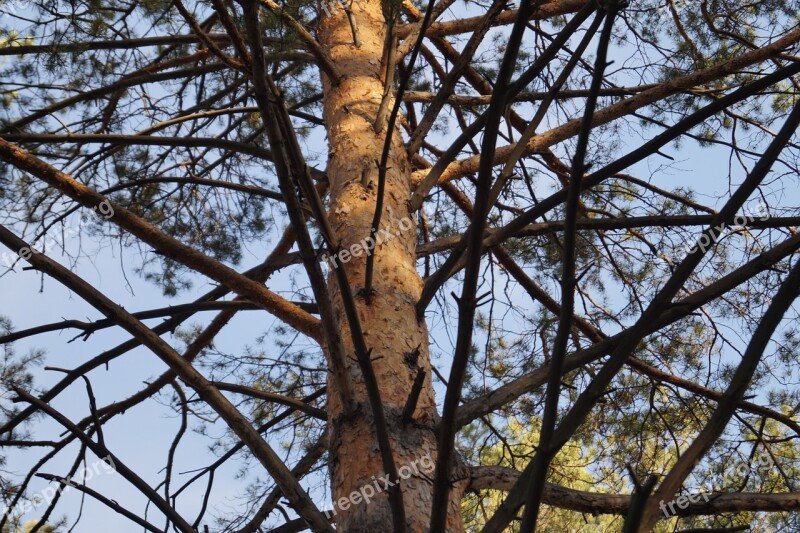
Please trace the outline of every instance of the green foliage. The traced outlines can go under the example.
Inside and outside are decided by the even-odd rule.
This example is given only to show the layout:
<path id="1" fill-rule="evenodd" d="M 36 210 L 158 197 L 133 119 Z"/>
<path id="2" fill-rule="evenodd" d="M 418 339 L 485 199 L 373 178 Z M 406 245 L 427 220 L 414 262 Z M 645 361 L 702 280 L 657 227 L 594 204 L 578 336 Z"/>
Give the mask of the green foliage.
<path id="1" fill-rule="evenodd" d="M 512 417 L 504 426 L 502 440 L 494 438 L 485 426 L 474 424 L 467 428 L 460 444 L 461 451 L 474 463 L 485 466 L 499 466 L 513 468 L 520 471 L 525 467 L 537 444 L 540 421 L 534 418 L 524 421 Z M 566 445 L 551 462 L 549 482 L 577 490 L 617 489 L 618 483 L 607 477 L 602 482 L 590 471 L 597 458 L 594 448 L 575 445 Z M 537 531 L 548 532 L 571 532 L 590 531 L 599 533 L 617 531 L 621 526 L 621 518 L 610 515 L 594 516 L 543 505 Z M 461 509 L 468 532 L 479 532 L 503 500 L 505 492 L 494 490 L 486 490 L 479 493 L 468 494 Z M 520 524 L 514 524 L 508 531 L 518 533 Z"/>

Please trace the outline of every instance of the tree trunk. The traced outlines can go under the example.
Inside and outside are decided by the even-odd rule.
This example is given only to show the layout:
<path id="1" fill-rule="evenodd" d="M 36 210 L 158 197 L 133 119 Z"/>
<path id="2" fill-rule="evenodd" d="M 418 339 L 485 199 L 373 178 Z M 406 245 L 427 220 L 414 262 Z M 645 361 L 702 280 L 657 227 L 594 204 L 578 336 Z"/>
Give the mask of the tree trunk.
<path id="1" fill-rule="evenodd" d="M 353 291 L 367 345 L 370 349 L 392 441 L 394 458 L 401 480 L 408 532 L 423 532 L 429 528 L 433 466 L 437 456 L 435 428 L 437 415 L 431 378 L 428 333 L 424 321 L 417 321 L 415 307 L 423 285 L 415 266 L 416 226 L 406 207 L 411 191 L 411 166 L 398 129 L 394 132 L 386 179 L 385 206 L 376 248 L 372 299 L 368 305 L 363 296 L 367 254 L 365 250 L 375 209 L 378 174 L 376 160 L 380 160 L 385 132 L 377 135 L 372 127 L 383 95 L 382 56 L 387 26 L 379 0 L 361 0 L 352 4 L 362 46 L 356 48 L 345 11 L 337 4 L 323 20 L 318 33 L 319 40 L 341 74 L 342 82 L 334 87 L 327 78 L 324 83 L 324 117 L 329 141 L 330 221 L 343 250 L 352 251 L 331 259 L 344 267 Z M 328 412 L 332 431 L 330 449 L 332 492 L 337 530 L 348 532 L 392 531 L 391 512 L 373 420 L 361 372 L 357 364 L 340 297 L 333 297 L 339 316 L 348 357 L 347 372 L 352 382 L 358 408 L 353 416 L 345 416 L 333 380 L 329 379 Z M 467 480 L 454 485 L 449 506 L 448 531 L 461 532 L 460 502 Z M 419 371 L 426 376 L 411 422 L 405 425 L 400 417 Z M 376 490 L 369 502 L 363 501 L 372 491 L 367 485 Z M 332 294 L 338 294 L 331 281 Z"/>

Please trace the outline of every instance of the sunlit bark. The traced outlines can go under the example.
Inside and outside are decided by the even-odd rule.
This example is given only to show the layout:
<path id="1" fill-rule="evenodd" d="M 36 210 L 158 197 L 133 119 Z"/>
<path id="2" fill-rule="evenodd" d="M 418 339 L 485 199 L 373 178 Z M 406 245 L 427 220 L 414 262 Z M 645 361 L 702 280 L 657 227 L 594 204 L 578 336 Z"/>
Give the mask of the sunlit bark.
<path id="1" fill-rule="evenodd" d="M 423 285 L 415 266 L 416 226 L 405 205 L 411 194 L 411 169 L 399 130 L 394 132 L 386 179 L 385 208 L 378 237 L 371 302 L 367 305 L 363 292 L 368 238 L 375 209 L 379 161 L 385 134 L 376 134 L 373 126 L 383 93 L 382 55 L 387 26 L 379 1 L 364 1 L 352 4 L 362 45 L 357 48 L 344 10 L 336 10 L 322 24 L 318 37 L 342 76 L 342 82 L 336 86 L 325 80 L 324 116 L 329 140 L 330 219 L 343 250 L 353 250 L 353 254 L 341 254 L 332 259 L 344 267 L 356 298 L 362 326 L 371 354 L 393 442 L 395 462 L 401 477 L 417 464 L 417 472 L 401 482 L 409 531 L 424 531 L 428 526 L 432 488 L 430 467 L 436 459 L 435 412 L 426 324 L 416 320 L 415 305 Z M 328 412 L 332 427 L 331 452 L 332 488 L 334 503 L 384 475 L 363 382 L 347 332 L 343 332 L 350 356 L 349 373 L 354 383 L 359 408 L 353 417 L 345 417 L 335 394 L 329 394 Z M 369 506 L 363 503 L 344 509 L 335 506 L 339 531 L 389 531 L 392 517 L 385 490 Z M 401 416 L 418 372 L 423 372 L 426 378 L 410 423 L 404 423 Z M 461 531 L 460 502 L 464 483 L 452 493 L 449 531 Z M 341 300 L 336 301 L 344 325 L 345 321 Z"/>

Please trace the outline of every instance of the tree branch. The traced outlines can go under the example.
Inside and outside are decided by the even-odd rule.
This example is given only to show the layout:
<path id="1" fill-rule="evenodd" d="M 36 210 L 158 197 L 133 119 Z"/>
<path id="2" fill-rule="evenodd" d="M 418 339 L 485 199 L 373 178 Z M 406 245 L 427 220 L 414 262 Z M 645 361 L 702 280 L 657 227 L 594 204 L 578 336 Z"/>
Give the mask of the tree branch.
<path id="1" fill-rule="evenodd" d="M 76 275 L 44 255 L 33 252 L 28 261 L 38 270 L 49 275 L 73 291 L 108 318 L 117 322 L 161 359 L 213 409 L 218 413 L 231 429 L 247 446 L 280 486 L 286 498 L 291 501 L 298 513 L 317 531 L 333 532 L 328 522 L 274 451 L 243 415 L 188 362 L 183 359 L 171 346 L 121 307 L 111 301 Z M 0 225 L 0 242 L 12 250 L 26 248 L 26 243 L 15 236 L 4 227 Z M 67 428 L 71 423 L 40 400 L 29 395 L 23 391 L 17 391 L 26 399 L 55 418 Z M 188 532 L 192 532 L 191 527 L 176 515 L 172 520 Z M 81 440 L 93 451 L 100 448 L 85 435 Z M 80 195 L 82 185 L 75 183 L 71 187 Z M 162 498 L 156 493 L 150 498 L 155 504 Z M 161 511 L 168 514 L 168 508 Z M 74 430 L 80 431 L 73 423 Z M 4 146 L 0 140 L 0 150 Z"/>
<path id="2" fill-rule="evenodd" d="M 320 340 L 320 329 L 319 320 L 242 274 L 169 236 L 143 219 L 41 160 L 0 138 L 0 159 L 30 173 L 84 206 L 92 208 L 104 203 L 113 209 L 113 216 L 109 219 L 125 230 L 153 247 L 164 255 L 213 279 L 229 287 L 241 295 L 245 296 L 299 331 L 316 340 Z"/>
<path id="3" fill-rule="evenodd" d="M 676 508 L 675 516 L 688 516 L 711 515 L 735 512 L 788 512 L 800 510 L 800 493 L 779 493 L 775 494 L 755 493 L 714 493 L 709 496 L 709 501 L 690 502 L 685 509 Z M 601 514 L 626 515 L 630 504 L 631 496 L 622 494 L 606 494 L 573 489 L 550 483 L 546 483 L 542 500 L 547 505 L 558 508 L 595 515 Z M 471 491 L 492 490 L 510 491 L 522 473 L 512 468 L 496 466 L 477 466 L 470 469 L 471 474 L 469 487 Z"/>

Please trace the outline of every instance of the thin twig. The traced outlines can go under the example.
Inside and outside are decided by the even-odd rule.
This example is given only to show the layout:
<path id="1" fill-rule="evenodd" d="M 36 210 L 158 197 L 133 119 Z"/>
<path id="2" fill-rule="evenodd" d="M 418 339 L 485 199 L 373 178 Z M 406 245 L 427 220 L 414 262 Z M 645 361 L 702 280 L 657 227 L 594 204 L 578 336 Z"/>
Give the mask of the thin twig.
<path id="1" fill-rule="evenodd" d="M 162 533 L 162 530 L 151 524 L 135 513 L 129 511 L 117 503 L 85 485 L 64 477 L 45 473 L 40 473 L 35 476 L 50 481 L 54 481 L 60 484 L 63 490 L 67 487 L 71 487 L 88 495 L 105 505 L 109 508 L 148 530 L 157 533 Z"/>
<path id="2" fill-rule="evenodd" d="M 115 470 L 129 481 L 143 494 L 163 513 L 170 518 L 179 529 L 186 533 L 195 533 L 193 528 L 145 481 L 126 465 L 104 445 L 95 442 L 62 414 L 46 403 L 18 387 L 13 387 L 14 392 L 19 396 L 19 401 L 24 401 L 33 405 L 70 431 L 74 435 L 99 458 L 106 460 L 110 459 Z"/>
<path id="3" fill-rule="evenodd" d="M 213 54 L 218 57 L 221 61 L 232 69 L 244 72 L 246 71 L 245 65 L 224 53 L 208 35 L 204 32 L 195 18 L 182 3 L 181 0 L 173 0 L 173 4 L 189 25 L 193 31 Z"/>
<path id="4" fill-rule="evenodd" d="M 264 6 L 270 11 L 283 19 L 297 32 L 308 48 L 309 52 L 315 56 L 319 62 L 320 67 L 330 79 L 333 85 L 338 85 L 341 80 L 341 75 L 325 50 L 323 50 L 318 41 L 296 20 L 281 7 L 272 0 L 258 0 L 258 2 Z"/>
<path id="5" fill-rule="evenodd" d="M 431 20 L 434 4 L 434 0 L 429 1 L 421 27 L 423 31 L 420 31 L 411 54 L 405 73 L 399 85 L 387 126 L 386 133 L 378 170 L 378 184 L 376 196 L 376 205 L 370 232 L 369 247 L 367 254 L 365 270 L 365 300 L 369 304 L 371 300 L 372 286 L 375 256 L 374 252 L 381 220 L 383 208 L 388 160 L 396 121 L 403 98 L 403 94 L 411 78 L 417 57 L 424 38 L 424 32 Z M 391 64 L 386 68 L 394 68 Z"/>
<path id="6" fill-rule="evenodd" d="M 257 389 L 240 384 L 212 381 L 211 384 L 221 390 L 232 392 L 288 406 L 322 420 L 327 420 L 327 413 L 323 410 L 308 404 L 300 400 L 283 395 Z"/>

